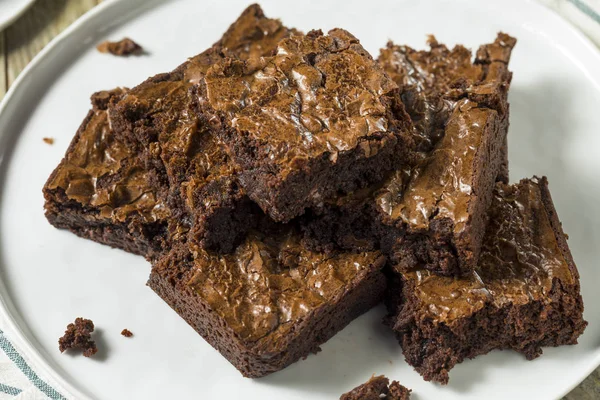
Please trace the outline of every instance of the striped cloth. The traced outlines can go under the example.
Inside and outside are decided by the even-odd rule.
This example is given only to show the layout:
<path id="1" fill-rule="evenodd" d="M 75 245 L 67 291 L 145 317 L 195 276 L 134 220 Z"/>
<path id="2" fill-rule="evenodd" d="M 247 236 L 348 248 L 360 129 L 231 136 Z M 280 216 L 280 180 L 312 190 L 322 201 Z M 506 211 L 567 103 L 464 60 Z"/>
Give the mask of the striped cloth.
<path id="1" fill-rule="evenodd" d="M 29 357 L 16 346 L 16 338 L 11 339 L 11 333 L 5 330 L 8 325 L 4 316 L 0 315 L 0 400 L 30 400 L 47 399 L 60 400 L 73 399 L 52 377 L 42 372 Z M 537 0 L 554 10 L 583 31 L 590 39 L 600 46 L 600 0 Z"/>
<path id="2" fill-rule="evenodd" d="M 596 45 L 600 46 L 600 0 L 537 0 L 557 12 L 586 34 Z"/>
<path id="3" fill-rule="evenodd" d="M 33 400 L 42 399 L 65 400 L 73 398 L 63 390 L 59 391 L 59 385 L 47 376 L 40 376 L 36 370 L 35 366 L 25 353 L 18 350 L 4 331 L 0 329 L 0 400 Z M 0 315 L 0 327 L 7 326 L 5 318 Z"/>

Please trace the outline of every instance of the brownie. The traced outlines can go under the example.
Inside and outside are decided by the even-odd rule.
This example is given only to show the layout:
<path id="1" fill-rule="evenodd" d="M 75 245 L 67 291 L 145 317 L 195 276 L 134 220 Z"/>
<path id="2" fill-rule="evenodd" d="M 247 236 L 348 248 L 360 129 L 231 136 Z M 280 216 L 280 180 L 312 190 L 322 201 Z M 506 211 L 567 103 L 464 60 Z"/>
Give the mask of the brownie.
<path id="1" fill-rule="evenodd" d="M 279 40 L 296 32 L 285 27 L 277 20 L 267 18 L 258 5 L 252 5 L 235 21 L 219 41 L 207 50 L 184 63 L 171 72 L 154 76 L 132 89 L 121 99 L 110 104 L 109 111 L 113 128 L 128 144 L 130 148 L 136 149 L 148 169 L 156 172 L 163 186 L 170 187 L 169 206 L 174 217 L 180 221 L 178 236 L 186 235 L 188 230 L 190 238 L 205 248 L 225 252 L 231 251 L 249 228 L 255 224 L 255 207 L 238 182 L 236 169 L 225 151 L 211 132 L 208 119 L 198 112 L 198 94 L 195 86 L 213 63 L 227 56 L 242 59 L 272 54 Z"/>
<path id="2" fill-rule="evenodd" d="M 78 318 L 72 323 L 68 324 L 67 328 L 63 336 L 59 340 L 59 349 L 61 353 L 68 349 L 80 349 L 85 357 L 90 357 L 98 352 L 98 351 L 95 341 L 91 338 L 91 334 L 94 330 L 94 324 L 91 320 L 82 318 Z"/>
<path id="3" fill-rule="evenodd" d="M 154 265 L 148 284 L 162 298 L 206 340 L 237 368 L 246 377 L 257 378 L 282 369 L 290 364 L 319 350 L 319 346 L 357 317 L 381 301 L 387 283 L 381 269 L 386 259 L 378 252 L 366 252 L 360 253 L 342 252 L 327 254 L 309 251 L 301 245 L 301 236 L 296 226 L 270 224 L 268 228 L 252 231 L 231 254 L 219 255 L 202 249 L 191 243 L 176 248 Z"/>
<path id="4" fill-rule="evenodd" d="M 213 65 L 200 83 L 200 107 L 218 137 L 227 144 L 230 155 L 240 168 L 239 181 L 249 196 L 275 221 L 286 222 L 338 192 L 349 192 L 384 177 L 385 172 L 409 161 L 413 144 L 407 128 L 411 124 L 400 103 L 398 88 L 354 36 L 342 29 L 333 29 L 326 35 L 319 31 L 312 31 L 305 35 L 296 34 L 280 41 L 274 56 L 244 60 L 227 58 Z"/>
<path id="5" fill-rule="evenodd" d="M 125 38 L 121 40 L 116 42 L 105 41 L 97 45 L 97 50 L 102 53 L 108 53 L 117 56 L 128 56 L 132 54 L 139 54 L 144 50 L 141 46 L 129 38 Z"/>
<path id="6" fill-rule="evenodd" d="M 548 189 L 546 178 L 523 179 L 516 185 L 497 184 L 489 213 L 490 217 L 477 269 L 463 277 L 443 277 L 422 269 L 409 272 L 399 269 L 390 285 L 388 304 L 390 312 L 389 323 L 396 333 L 407 361 L 428 381 L 447 383 L 449 370 L 462 361 L 488 352 L 493 349 L 512 349 L 521 353 L 528 359 L 537 358 L 542 352 L 542 347 L 575 344 L 587 325 L 583 318 L 583 303 L 580 293 L 579 275 L 571 255 Z"/>
<path id="7" fill-rule="evenodd" d="M 349 392 L 344 394 L 340 398 L 340 400 L 378 400 L 382 399 L 395 400 L 409 400 L 411 390 L 401 385 L 396 381 L 392 381 L 391 385 L 388 378 L 382 375 L 380 376 L 373 376 L 365 383 L 360 385 Z"/>
<path id="8" fill-rule="evenodd" d="M 419 159 L 415 167 L 397 169 L 382 182 L 349 195 L 326 201 L 321 209 L 310 215 L 306 225 L 307 243 L 318 248 L 329 248 L 333 244 L 348 249 L 370 249 L 380 247 L 397 263 L 397 267 L 409 270 L 418 266 L 443 275 L 459 275 L 469 273 L 476 265 L 487 219 L 487 213 L 496 179 L 508 173 L 501 169 L 505 159 L 508 122 L 507 94 L 511 78 L 506 66 L 515 40 L 504 34 L 500 34 L 494 43 L 482 46 L 473 62 L 469 51 L 460 45 L 451 50 L 430 38 L 431 51 L 415 51 L 404 46 L 389 45 L 382 52 L 380 62 L 402 89 L 401 97 L 414 123 L 413 137 L 418 144 Z"/>
<path id="9" fill-rule="evenodd" d="M 134 253 L 152 258 L 166 247 L 168 224 L 170 213 L 166 203 L 166 195 L 159 193 L 156 174 L 147 171 L 140 159 L 111 129 L 107 111 L 108 102 L 114 98 L 120 98 L 127 90 L 121 89 L 95 93 L 92 97 L 92 109 L 88 113 L 67 150 L 64 158 L 50 176 L 43 189 L 46 216 L 50 223 L 58 228 L 67 229 L 80 236 Z"/>

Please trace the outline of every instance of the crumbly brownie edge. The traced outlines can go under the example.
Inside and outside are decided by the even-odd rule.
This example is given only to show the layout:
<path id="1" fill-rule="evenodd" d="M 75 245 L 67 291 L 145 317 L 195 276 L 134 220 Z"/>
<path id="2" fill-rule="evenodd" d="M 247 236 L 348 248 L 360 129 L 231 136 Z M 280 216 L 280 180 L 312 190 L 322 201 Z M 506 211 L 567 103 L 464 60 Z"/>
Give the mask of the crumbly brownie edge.
<path id="1" fill-rule="evenodd" d="M 503 145 L 502 144 L 501 160 L 498 177 L 497 177 L 496 181 L 508 184 L 510 182 L 509 171 L 508 145 L 508 135 L 506 135 Z"/>
<path id="2" fill-rule="evenodd" d="M 263 165 L 253 169 L 245 169 L 240 175 L 240 181 L 250 197 L 274 220 L 278 222 L 286 222 L 304 213 L 306 209 L 318 205 L 325 199 L 339 192 L 349 193 L 372 182 L 383 179 L 385 173 L 397 166 L 399 159 L 405 159 L 408 147 L 404 147 L 406 153 L 402 154 L 398 149 L 397 140 L 392 135 L 376 139 L 379 147 L 378 153 L 367 158 L 361 146 L 339 154 L 336 161 L 332 162 L 327 155 L 308 161 L 304 167 L 293 172 L 282 181 L 278 175 L 271 173 L 269 165 Z M 240 146 L 234 143 L 234 150 Z M 238 159 L 245 157 L 238 153 Z M 255 148 L 252 144 L 245 148 Z"/>
<path id="3" fill-rule="evenodd" d="M 49 191 L 46 198 L 46 217 L 50 224 L 59 229 L 68 230 L 78 236 L 87 239 L 151 259 L 157 257 L 164 245 L 163 241 L 166 235 L 166 226 L 159 223 L 148 224 L 122 223 L 116 223 L 96 217 L 98 213 L 97 210 L 86 209 L 72 202 L 66 204 L 57 199 L 66 197 L 54 191 Z"/>
<path id="4" fill-rule="evenodd" d="M 496 349 L 512 349 L 523 354 L 530 360 L 542 355 L 542 347 L 575 344 L 586 324 L 582 317 L 583 305 L 579 291 L 578 285 L 566 285 L 554 278 L 552 289 L 546 298 L 530 302 L 521 306 L 506 306 L 500 309 L 488 305 L 470 317 L 458 321 L 451 327 L 444 324 L 437 324 L 429 319 L 419 320 L 415 318 L 416 309 L 423 305 L 414 296 L 414 283 L 404 281 L 402 285 L 402 296 L 396 299 L 401 301 L 403 305 L 394 307 L 401 309 L 399 315 L 391 320 L 406 360 L 427 381 L 435 381 L 446 385 L 449 380 L 449 371 L 457 364 Z M 540 321 L 540 315 L 547 315 L 546 320 Z"/>
<path id="5" fill-rule="evenodd" d="M 191 238 L 204 249 L 215 250 L 224 253 L 230 253 L 240 242 L 245 236 L 250 229 L 256 225 L 259 212 L 254 203 L 245 197 L 235 200 L 234 204 L 226 204 L 211 208 L 210 212 L 198 213 L 194 219 L 194 224 L 191 230 Z"/>
<path id="6" fill-rule="evenodd" d="M 185 283 L 189 277 L 189 268 L 182 256 L 162 258 L 153 268 L 148 283 L 150 287 L 212 346 L 217 350 L 246 377 L 258 378 L 280 370 L 302 358 L 318 351 L 320 346 L 353 320 L 380 302 L 386 285 L 385 279 L 380 270 L 384 262 L 383 256 L 376 262 L 362 280 L 353 282 L 351 289 L 338 297 L 337 301 L 333 302 L 327 307 L 322 307 L 314 311 L 310 317 L 299 323 L 293 333 L 285 336 L 275 344 L 267 338 L 249 347 L 233 333 L 224 320 L 211 310 Z"/>

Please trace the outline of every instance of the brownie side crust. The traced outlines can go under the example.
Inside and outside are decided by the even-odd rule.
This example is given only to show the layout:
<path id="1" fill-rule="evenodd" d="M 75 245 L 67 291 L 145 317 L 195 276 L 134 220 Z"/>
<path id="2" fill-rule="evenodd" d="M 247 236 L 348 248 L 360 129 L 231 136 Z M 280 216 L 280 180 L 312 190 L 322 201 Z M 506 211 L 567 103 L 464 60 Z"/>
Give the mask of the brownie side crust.
<path id="1" fill-rule="evenodd" d="M 396 332 L 407 361 L 427 380 L 447 384 L 449 377 L 448 372 L 458 363 L 496 349 L 512 349 L 525 355 L 527 359 L 537 358 L 542 352 L 542 347 L 575 344 L 587 325 L 583 317 L 583 303 L 580 293 L 579 276 L 549 194 L 546 178 L 532 178 L 511 186 L 499 183 L 496 188 L 490 212 L 491 217 L 478 266 L 472 275 L 460 278 L 437 276 L 426 270 L 418 270 L 409 273 L 397 270 L 398 275 L 392 281 L 387 299 L 390 315 L 388 322 Z"/>
<path id="2" fill-rule="evenodd" d="M 43 189 L 46 217 L 56 228 L 67 229 L 80 236 L 136 254 L 152 258 L 166 247 L 169 211 L 165 205 L 166 195 L 155 189 L 156 176 L 145 170 L 138 157 L 129 150 L 126 145 L 115 136 L 109 124 L 106 108 L 110 99 L 124 95 L 123 88 L 95 93 L 92 97 L 92 108 L 82 123 L 59 165 L 52 173 Z"/>
<path id="3" fill-rule="evenodd" d="M 129 91 L 127 95 L 109 105 L 109 111 L 114 129 L 131 146 L 138 149 L 148 169 L 155 171 L 163 186 L 170 187 L 169 205 L 174 215 L 181 222 L 178 232 L 172 232 L 177 237 L 188 237 L 205 248 L 225 252 L 232 251 L 248 229 L 256 223 L 256 208 L 238 183 L 237 172 L 224 149 L 210 132 L 209 120 L 197 110 L 198 94 L 195 86 L 203 77 L 211 65 L 227 56 L 242 59 L 269 55 L 274 51 L 279 40 L 294 33 L 294 29 L 288 29 L 277 20 L 267 18 L 258 5 L 250 5 L 212 47 L 187 61 L 171 72 L 154 76 Z"/>
<path id="4" fill-rule="evenodd" d="M 306 35 L 294 35 L 280 41 L 275 56 L 243 61 L 227 58 L 211 67 L 200 87 L 203 93 L 200 97 L 202 111 L 209 116 L 216 133 L 226 144 L 234 160 L 240 167 L 240 182 L 250 197 L 275 221 L 286 222 L 303 213 L 306 208 L 316 205 L 338 191 L 348 192 L 382 178 L 385 172 L 410 159 L 412 140 L 407 131 L 408 117 L 402 112 L 394 113 L 394 106 L 402 108 L 396 85 L 383 71 L 350 33 L 335 28 L 326 35 L 319 31 L 313 31 Z"/>
<path id="5" fill-rule="evenodd" d="M 275 227 L 267 233 L 251 232 L 232 254 L 218 256 L 198 248 L 182 247 L 174 250 L 154 266 L 148 284 L 162 298 L 206 340 L 236 367 L 246 377 L 260 377 L 279 370 L 319 349 L 321 345 L 354 319 L 381 301 L 386 284 L 381 269 L 386 259 L 377 252 L 356 254 L 342 253 L 326 255 L 305 250 L 300 244 L 300 235 L 287 227 Z"/>
<path id="6" fill-rule="evenodd" d="M 378 400 L 382 399 L 393 400 L 408 400 L 410 397 L 411 390 L 401 385 L 398 381 L 394 381 L 390 384 L 389 379 L 382 375 L 380 376 L 373 376 L 366 382 L 353 389 L 353 390 L 344 394 L 340 398 L 340 400 Z"/>

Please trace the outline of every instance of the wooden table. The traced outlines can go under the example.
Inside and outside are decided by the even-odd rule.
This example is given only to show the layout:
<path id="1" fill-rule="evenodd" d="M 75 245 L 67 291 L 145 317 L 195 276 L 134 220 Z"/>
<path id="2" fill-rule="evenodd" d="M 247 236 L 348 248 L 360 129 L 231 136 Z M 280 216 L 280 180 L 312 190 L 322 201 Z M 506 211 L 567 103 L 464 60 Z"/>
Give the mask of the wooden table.
<path id="1" fill-rule="evenodd" d="M 21 71 L 29 62 L 50 40 L 84 13 L 103 0 L 38 0 L 25 14 L 9 27 L 0 33 L 0 100 Z M 569 400 L 600 400 L 600 367 L 564 399 Z"/>

